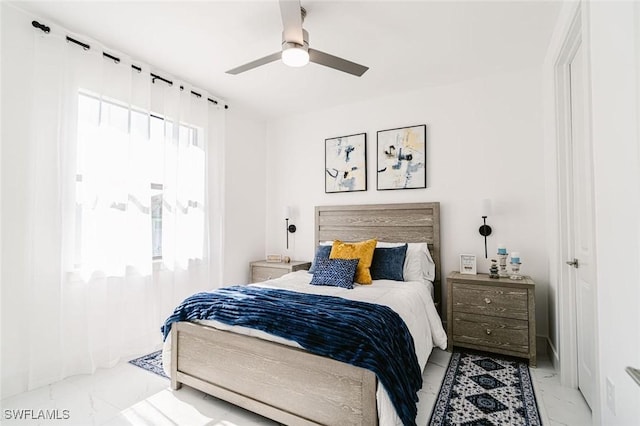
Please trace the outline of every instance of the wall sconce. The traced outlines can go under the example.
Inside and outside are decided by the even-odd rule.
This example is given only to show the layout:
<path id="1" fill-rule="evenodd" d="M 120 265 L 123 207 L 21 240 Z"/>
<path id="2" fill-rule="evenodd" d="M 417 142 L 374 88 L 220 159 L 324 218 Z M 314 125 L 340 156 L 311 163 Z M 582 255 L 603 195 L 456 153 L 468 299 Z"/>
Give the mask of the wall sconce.
<path id="1" fill-rule="evenodd" d="M 297 228 L 294 224 L 289 224 L 289 220 L 291 215 L 292 210 L 291 206 L 286 206 L 285 209 L 286 231 L 286 247 L 288 250 L 289 246 L 289 233 L 295 233 Z"/>
<path id="2" fill-rule="evenodd" d="M 479 232 L 484 238 L 485 254 L 485 258 L 489 257 L 488 256 L 487 249 L 487 236 L 491 235 L 492 231 L 491 227 L 485 223 L 487 218 L 491 213 L 492 207 L 490 199 L 482 199 L 482 211 L 483 225 L 479 228 Z"/>

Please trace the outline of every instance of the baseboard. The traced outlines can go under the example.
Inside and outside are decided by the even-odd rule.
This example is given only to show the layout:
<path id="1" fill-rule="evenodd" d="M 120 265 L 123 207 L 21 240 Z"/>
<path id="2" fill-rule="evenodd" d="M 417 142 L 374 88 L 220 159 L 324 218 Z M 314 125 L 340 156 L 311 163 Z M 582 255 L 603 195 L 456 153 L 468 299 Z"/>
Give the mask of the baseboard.
<path id="1" fill-rule="evenodd" d="M 559 357 L 558 352 L 549 338 L 546 338 L 546 344 L 548 352 L 548 357 L 556 371 L 559 371 Z"/>

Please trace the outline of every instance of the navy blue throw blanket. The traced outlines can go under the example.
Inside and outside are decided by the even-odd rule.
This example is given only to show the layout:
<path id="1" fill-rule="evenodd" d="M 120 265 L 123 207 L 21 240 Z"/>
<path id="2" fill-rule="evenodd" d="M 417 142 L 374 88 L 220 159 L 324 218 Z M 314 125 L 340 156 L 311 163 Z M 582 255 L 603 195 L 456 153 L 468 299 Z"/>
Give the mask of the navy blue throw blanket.
<path id="1" fill-rule="evenodd" d="M 162 328 L 165 340 L 174 322 L 198 320 L 216 320 L 226 324 L 242 326 L 259 330 L 294 341 L 310 352 L 371 370 L 386 389 L 399 416 L 405 425 L 416 425 L 417 392 L 422 386 L 422 378 L 415 352 L 413 339 L 405 324 L 398 314 L 386 306 L 350 300 L 338 297 L 307 294 L 284 290 L 245 286 L 235 286 L 219 289 L 211 293 L 198 293 L 188 298 L 175 309 Z"/>

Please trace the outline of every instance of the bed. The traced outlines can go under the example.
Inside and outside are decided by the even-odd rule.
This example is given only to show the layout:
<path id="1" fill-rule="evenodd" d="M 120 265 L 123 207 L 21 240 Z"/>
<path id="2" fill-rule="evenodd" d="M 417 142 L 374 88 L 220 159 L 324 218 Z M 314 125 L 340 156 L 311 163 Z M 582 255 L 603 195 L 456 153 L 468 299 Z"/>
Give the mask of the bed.
<path id="1" fill-rule="evenodd" d="M 181 322 L 174 323 L 163 350 L 163 359 L 171 377 L 171 386 L 175 391 L 184 384 L 285 424 L 292 425 L 328 424 L 333 425 L 358 424 L 362 425 L 399 424 L 399 419 L 384 390 L 379 384 L 374 373 L 369 370 L 307 352 L 293 342 L 278 338 L 256 330 L 251 331 L 209 322 Z M 412 334 L 427 327 L 430 337 L 416 339 L 416 352 L 422 369 L 433 346 L 446 347 L 446 338 L 436 309 L 439 305 L 441 284 L 439 226 L 439 203 L 412 203 L 408 204 L 334 206 L 320 206 L 315 209 L 315 245 L 331 240 L 358 241 L 374 238 L 380 241 L 427 243 L 435 266 L 431 291 L 417 290 L 427 302 L 407 308 L 409 312 L 403 317 Z M 401 310 L 403 292 L 409 292 L 413 284 L 388 283 L 385 287 L 374 285 L 364 291 L 347 292 L 349 298 L 372 297 L 382 304 Z M 305 292 L 309 287 L 310 273 L 298 271 L 276 280 L 269 281 L 257 285 Z M 344 289 L 322 288 L 321 292 L 343 296 Z M 415 313 L 418 305 L 426 306 L 424 315 Z M 428 324 L 415 319 L 425 315 L 431 319 Z M 416 299 L 412 294 L 404 299 Z"/>

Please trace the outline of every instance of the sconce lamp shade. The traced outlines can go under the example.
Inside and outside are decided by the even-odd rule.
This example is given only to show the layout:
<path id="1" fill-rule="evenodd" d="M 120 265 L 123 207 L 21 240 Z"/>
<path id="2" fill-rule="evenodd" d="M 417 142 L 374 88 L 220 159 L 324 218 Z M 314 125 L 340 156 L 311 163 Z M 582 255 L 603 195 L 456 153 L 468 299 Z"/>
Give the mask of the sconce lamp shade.
<path id="1" fill-rule="evenodd" d="M 285 219 L 287 219 L 291 218 L 291 214 L 292 210 L 291 206 L 287 205 L 286 204 L 283 211 Z"/>
<path id="2" fill-rule="evenodd" d="M 492 214 L 492 203 L 491 199 L 483 199 L 481 203 L 481 216 L 486 217 L 491 216 Z"/>

